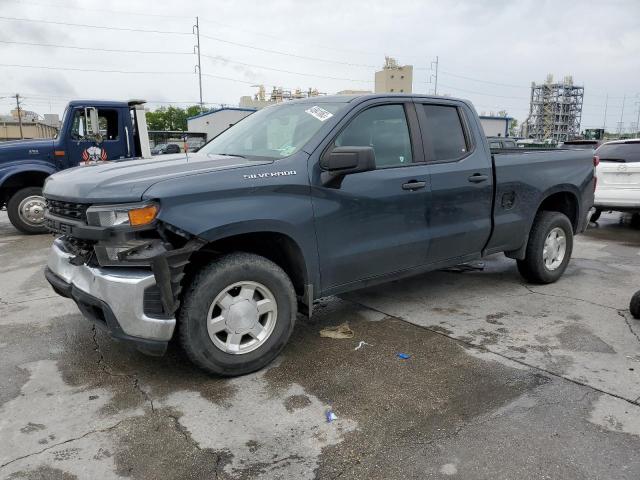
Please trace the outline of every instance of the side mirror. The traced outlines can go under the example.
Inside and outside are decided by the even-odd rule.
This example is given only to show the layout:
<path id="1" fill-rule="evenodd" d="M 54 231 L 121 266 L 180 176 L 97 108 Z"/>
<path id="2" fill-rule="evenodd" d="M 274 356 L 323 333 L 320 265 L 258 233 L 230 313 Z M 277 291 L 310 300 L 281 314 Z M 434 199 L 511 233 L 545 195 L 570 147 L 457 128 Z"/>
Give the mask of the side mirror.
<path id="1" fill-rule="evenodd" d="M 94 107 L 85 107 L 85 117 L 87 121 L 87 133 L 94 137 L 100 136 L 99 126 L 99 122 L 97 109 Z"/>
<path id="2" fill-rule="evenodd" d="M 375 170 L 375 153 L 373 147 L 353 146 L 345 146 L 341 147 L 336 147 L 324 154 L 320 161 L 321 168 L 333 176 L 339 176 L 368 171 Z"/>

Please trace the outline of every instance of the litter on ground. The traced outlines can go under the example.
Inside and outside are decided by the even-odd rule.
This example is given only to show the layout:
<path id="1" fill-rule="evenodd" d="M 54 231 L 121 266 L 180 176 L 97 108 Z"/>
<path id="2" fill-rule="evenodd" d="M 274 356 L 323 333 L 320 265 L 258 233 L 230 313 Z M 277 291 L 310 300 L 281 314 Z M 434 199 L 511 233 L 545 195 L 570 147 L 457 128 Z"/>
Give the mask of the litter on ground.
<path id="1" fill-rule="evenodd" d="M 334 327 L 329 327 L 325 328 L 320 331 L 320 336 L 323 337 L 338 339 L 349 339 L 354 337 L 354 333 L 349 327 L 348 323 L 344 323 Z"/>
<path id="2" fill-rule="evenodd" d="M 368 343 L 364 341 L 360 341 L 358 345 L 353 349 L 356 350 L 356 351 L 360 349 L 364 346 L 366 345 L 369 346 L 373 346 L 373 345 Z"/>

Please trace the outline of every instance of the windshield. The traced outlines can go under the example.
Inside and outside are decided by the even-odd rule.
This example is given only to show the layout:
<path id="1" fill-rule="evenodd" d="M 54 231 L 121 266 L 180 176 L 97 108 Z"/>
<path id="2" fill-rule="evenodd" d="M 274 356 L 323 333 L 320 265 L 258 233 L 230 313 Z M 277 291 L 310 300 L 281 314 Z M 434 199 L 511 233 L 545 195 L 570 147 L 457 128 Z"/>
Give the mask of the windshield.
<path id="1" fill-rule="evenodd" d="M 306 103 L 281 104 L 263 109 L 247 117 L 237 124 L 222 133 L 200 149 L 198 153 L 232 155 L 253 158 L 263 158 L 276 159 L 289 156 L 299 151 L 318 130 L 323 126 L 324 122 L 345 107 L 346 103 L 321 103 L 317 105 Z"/>
<path id="2" fill-rule="evenodd" d="M 65 123 L 69 112 L 69 107 L 67 106 L 64 111 L 62 117 L 62 119 L 60 123 L 60 127 L 54 137 L 55 140 L 59 137 L 60 133 L 64 127 L 66 127 Z"/>
<path id="3" fill-rule="evenodd" d="M 596 150 L 595 154 L 599 156 L 601 161 L 628 162 L 640 162 L 640 142 L 635 142 L 631 143 L 613 143 L 602 145 Z"/>

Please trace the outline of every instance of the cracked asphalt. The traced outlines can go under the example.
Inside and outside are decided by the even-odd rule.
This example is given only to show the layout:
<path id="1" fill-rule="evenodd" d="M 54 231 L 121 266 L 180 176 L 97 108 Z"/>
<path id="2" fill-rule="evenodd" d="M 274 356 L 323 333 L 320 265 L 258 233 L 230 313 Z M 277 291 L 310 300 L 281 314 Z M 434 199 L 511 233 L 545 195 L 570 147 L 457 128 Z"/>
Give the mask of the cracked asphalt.
<path id="1" fill-rule="evenodd" d="M 267 369 L 235 380 L 211 377 L 194 368 L 176 345 L 162 358 L 147 357 L 113 341 L 82 318 L 73 302 L 53 294 L 41 274 L 52 237 L 19 235 L 0 213 L 0 479 L 163 478 L 192 479 L 352 479 L 640 479 L 640 321 L 630 318 L 627 302 L 640 285 L 640 231 L 631 229 L 625 216 L 606 214 L 575 242 L 574 257 L 563 279 L 551 286 L 528 285 L 518 276 L 514 262 L 498 255 L 486 259 L 483 270 L 442 271 L 321 301 L 312 320 L 300 319 L 285 353 Z M 353 339 L 339 340 L 319 337 L 319 329 L 346 322 L 356 334 Z M 325 421 L 329 409 L 338 416 L 334 422 Z"/>

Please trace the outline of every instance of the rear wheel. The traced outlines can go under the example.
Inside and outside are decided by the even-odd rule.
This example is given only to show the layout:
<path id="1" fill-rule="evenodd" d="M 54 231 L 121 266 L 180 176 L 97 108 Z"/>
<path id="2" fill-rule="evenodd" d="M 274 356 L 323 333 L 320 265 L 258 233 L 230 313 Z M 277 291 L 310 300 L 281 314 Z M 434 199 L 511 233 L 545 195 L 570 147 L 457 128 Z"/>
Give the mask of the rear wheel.
<path id="1" fill-rule="evenodd" d="M 591 223 L 592 222 L 596 222 L 600 217 L 602 213 L 602 210 L 597 208 L 594 212 L 590 218 Z"/>
<path id="2" fill-rule="evenodd" d="M 634 318 L 639 319 L 640 319 L 640 291 L 637 291 L 632 297 L 631 301 L 630 302 L 630 312 Z"/>
<path id="3" fill-rule="evenodd" d="M 537 213 L 529 238 L 525 259 L 517 262 L 519 272 L 528 282 L 544 284 L 552 283 L 559 279 L 566 269 L 571 256 L 573 244 L 573 229 L 570 221 L 565 215 L 559 212 L 544 211 Z"/>
<path id="4" fill-rule="evenodd" d="M 24 233 L 29 234 L 37 234 L 46 233 L 47 229 L 44 222 L 45 200 L 42 195 L 42 187 L 27 187 L 18 191 L 11 197 L 7 203 L 7 211 L 9 219 L 15 228 Z"/>
<path id="5" fill-rule="evenodd" d="M 179 313 L 179 334 L 181 343 L 189 357 L 196 365 L 211 373 L 229 376 L 246 374 L 264 367 L 278 355 L 285 345 L 293 329 L 297 311 L 296 295 L 290 279 L 280 267 L 266 258 L 254 254 L 235 253 L 224 256 L 205 267 L 194 278 L 184 296 L 184 302 Z"/>

